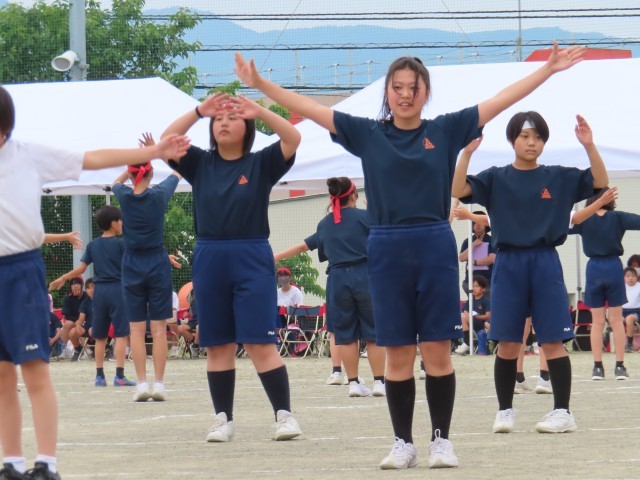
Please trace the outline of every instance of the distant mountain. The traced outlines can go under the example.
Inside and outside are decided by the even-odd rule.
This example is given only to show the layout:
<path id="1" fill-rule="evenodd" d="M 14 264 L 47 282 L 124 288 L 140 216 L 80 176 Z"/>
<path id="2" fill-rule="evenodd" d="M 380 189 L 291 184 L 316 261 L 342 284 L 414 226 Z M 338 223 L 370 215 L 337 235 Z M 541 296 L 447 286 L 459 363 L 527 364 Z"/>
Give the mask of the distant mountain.
<path id="1" fill-rule="evenodd" d="M 519 32 L 512 30 L 500 30 L 465 34 L 432 29 L 397 29 L 373 26 L 328 26 L 280 31 L 256 32 L 229 20 L 203 20 L 187 36 L 188 41 L 200 41 L 204 49 L 223 46 L 229 49 L 224 51 L 201 51 L 188 61 L 197 68 L 206 85 L 225 84 L 234 80 L 232 54 L 234 49 L 255 47 L 259 49 L 242 51 L 245 57 L 254 58 L 257 66 L 277 83 L 289 85 L 329 87 L 334 84 L 341 87 L 365 85 L 383 75 L 389 63 L 401 55 L 414 55 L 420 57 L 426 65 L 470 63 L 498 63 L 518 60 L 514 44 Z M 536 49 L 550 47 L 553 39 L 566 43 L 580 39 L 589 39 L 595 47 L 604 37 L 601 33 L 587 32 L 570 32 L 557 28 L 535 28 L 522 31 L 522 57 L 525 58 Z M 331 49 L 291 50 L 269 50 L 276 42 L 280 46 L 291 45 L 336 46 Z M 369 49 L 348 49 L 349 44 L 359 47 L 378 44 L 387 48 Z M 145 11 L 149 14 L 172 14 L 175 9 Z M 640 56 L 640 46 L 629 47 L 634 57 Z M 388 48 L 388 44 L 414 45 L 407 48 Z M 470 45 L 479 45 L 475 48 L 451 47 L 451 45 Z M 428 49 L 417 44 L 430 44 Z M 511 46 L 498 46 L 508 42 Z M 526 45 L 535 42 L 535 46 Z"/>

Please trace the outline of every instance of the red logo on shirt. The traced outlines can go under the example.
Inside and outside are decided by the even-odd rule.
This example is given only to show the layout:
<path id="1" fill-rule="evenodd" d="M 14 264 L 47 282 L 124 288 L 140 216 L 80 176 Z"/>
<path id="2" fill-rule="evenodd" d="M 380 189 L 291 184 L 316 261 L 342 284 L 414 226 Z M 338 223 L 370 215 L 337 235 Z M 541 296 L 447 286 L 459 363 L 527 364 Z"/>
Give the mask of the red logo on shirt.
<path id="1" fill-rule="evenodd" d="M 544 199 L 551 199 L 552 197 L 550 193 L 547 188 L 543 188 L 541 194 L 541 198 Z"/>
<path id="2" fill-rule="evenodd" d="M 243 175 L 241 175 L 238 181 L 238 184 L 243 185 L 248 183 L 248 182 L 247 178 Z"/>
<path id="3" fill-rule="evenodd" d="M 435 148 L 435 146 L 426 136 L 423 143 L 424 148 L 427 149 L 431 149 Z"/>

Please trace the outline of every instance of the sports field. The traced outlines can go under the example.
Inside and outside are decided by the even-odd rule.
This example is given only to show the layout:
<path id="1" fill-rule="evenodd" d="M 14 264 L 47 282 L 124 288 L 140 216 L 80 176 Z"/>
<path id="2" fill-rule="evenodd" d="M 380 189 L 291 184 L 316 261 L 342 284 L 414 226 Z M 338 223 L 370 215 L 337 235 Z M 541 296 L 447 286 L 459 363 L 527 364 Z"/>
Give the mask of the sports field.
<path id="1" fill-rule="evenodd" d="M 461 465 L 458 469 L 428 470 L 428 419 L 423 382 L 416 378 L 418 395 L 414 425 L 414 440 L 418 450 L 419 467 L 406 471 L 379 471 L 378 462 L 389 453 L 393 440 L 385 398 L 347 398 L 347 386 L 325 386 L 331 363 L 328 359 L 286 359 L 292 386 L 293 412 L 305 433 L 301 438 L 287 442 L 271 441 L 273 413 L 249 359 L 238 360 L 235 412 L 236 438 L 228 444 L 207 444 L 204 439 L 213 418 L 205 374 L 205 360 L 169 360 L 166 381 L 170 396 L 166 403 L 135 404 L 131 400 L 132 388 L 93 387 L 94 366 L 90 361 L 52 363 L 52 373 L 60 404 L 59 466 L 63 479 L 131 478 L 140 479 L 283 479 L 428 478 L 435 479 L 464 478 L 483 479 L 640 478 L 640 354 L 629 354 L 625 362 L 632 378 L 627 381 L 612 380 L 613 354 L 605 354 L 606 381 L 591 382 L 591 356 L 587 353 L 572 353 L 574 377 L 572 403 L 579 430 L 569 434 L 545 435 L 534 432 L 534 424 L 552 408 L 552 396 L 531 394 L 516 396 L 514 406 L 518 412 L 516 433 L 506 435 L 492 434 L 491 428 L 497 407 L 492 378 L 494 357 L 455 357 L 458 385 L 451 438 Z M 24 409 L 26 454 L 30 463 L 36 453 L 26 390 L 22 385 L 20 394 Z M 537 356 L 526 357 L 526 375 L 537 374 Z M 112 380 L 116 363 L 105 364 L 108 380 Z M 370 372 L 361 368 L 361 374 L 370 385 Z M 127 362 L 127 373 L 133 375 L 133 363 Z"/>

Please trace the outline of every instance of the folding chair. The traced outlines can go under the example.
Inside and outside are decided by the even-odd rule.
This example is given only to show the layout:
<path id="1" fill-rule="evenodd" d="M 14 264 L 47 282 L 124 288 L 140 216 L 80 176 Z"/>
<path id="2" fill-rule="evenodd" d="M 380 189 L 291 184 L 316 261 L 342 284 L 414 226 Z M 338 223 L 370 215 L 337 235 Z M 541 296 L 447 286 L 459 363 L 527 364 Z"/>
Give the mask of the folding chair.
<path id="1" fill-rule="evenodd" d="M 591 310 L 581 301 L 579 301 L 577 310 L 571 309 L 571 316 L 575 337 L 572 343 L 573 349 L 577 351 L 591 351 L 590 334 L 592 326 L 592 317 Z"/>
<path id="2" fill-rule="evenodd" d="M 318 353 L 318 343 L 324 324 L 324 317 L 321 311 L 322 306 L 308 307 L 301 306 L 297 307 L 293 306 L 287 309 L 289 320 L 283 339 L 283 348 L 287 349 L 289 355 L 303 358 L 313 351 Z"/>

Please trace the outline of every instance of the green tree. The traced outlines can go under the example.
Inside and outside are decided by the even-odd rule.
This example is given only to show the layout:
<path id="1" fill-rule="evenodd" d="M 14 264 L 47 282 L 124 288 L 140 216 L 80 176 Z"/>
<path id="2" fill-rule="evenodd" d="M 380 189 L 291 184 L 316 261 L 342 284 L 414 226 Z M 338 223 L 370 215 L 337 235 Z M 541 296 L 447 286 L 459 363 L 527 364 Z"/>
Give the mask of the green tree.
<path id="1" fill-rule="evenodd" d="M 292 281 L 302 289 L 306 293 L 312 294 L 322 298 L 326 298 L 326 292 L 317 282 L 319 274 L 318 270 L 313 267 L 311 256 L 305 252 L 284 260 L 278 263 L 277 267 L 286 266 L 291 272 Z"/>
<path id="2" fill-rule="evenodd" d="M 111 10 L 103 10 L 97 1 L 89 0 L 86 7 L 86 24 L 88 79 L 142 78 L 156 75 L 160 76 L 188 93 L 192 92 L 197 82 L 197 71 L 189 66 L 179 69 L 177 59 L 186 58 L 200 48 L 199 42 L 189 43 L 184 40 L 185 34 L 200 22 L 199 16 L 186 9 L 180 9 L 165 22 L 158 22 L 143 17 L 144 0 L 114 0 Z M 69 5 L 67 1 L 57 0 L 50 4 L 39 2 L 28 8 L 18 4 L 11 3 L 0 8 L 0 83 L 56 81 L 69 76 L 52 70 L 50 63 L 52 58 L 69 48 Z"/>

